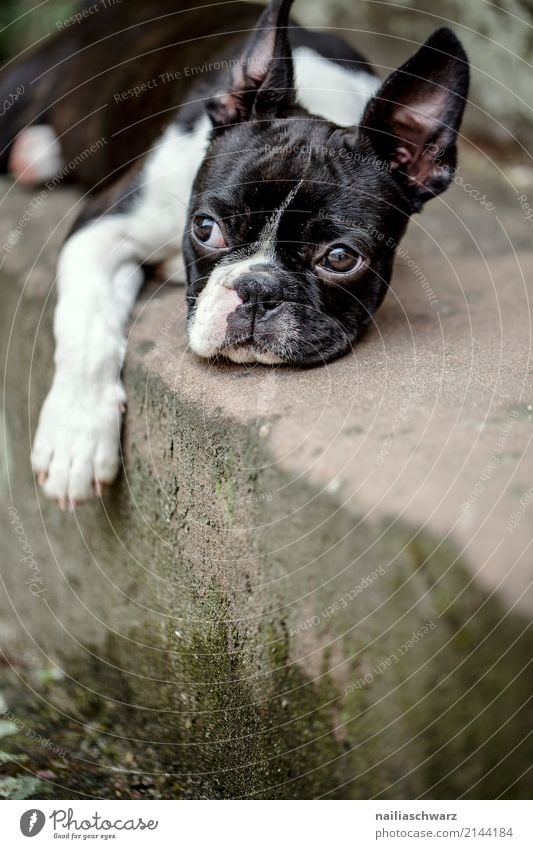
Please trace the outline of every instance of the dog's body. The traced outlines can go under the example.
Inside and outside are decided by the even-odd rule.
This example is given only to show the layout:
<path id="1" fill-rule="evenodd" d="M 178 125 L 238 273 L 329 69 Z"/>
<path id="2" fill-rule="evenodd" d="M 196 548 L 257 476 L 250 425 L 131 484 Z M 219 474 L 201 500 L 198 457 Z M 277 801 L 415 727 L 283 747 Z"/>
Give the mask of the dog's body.
<path id="1" fill-rule="evenodd" d="M 304 366 L 320 364 L 348 351 L 370 322 L 387 289 L 395 250 L 411 214 L 449 184 L 455 163 L 455 139 L 463 111 L 468 81 L 467 58 L 449 30 L 439 30 L 415 57 L 381 86 L 364 59 L 341 41 L 288 26 L 289 0 L 272 0 L 236 62 L 227 63 L 224 83 L 216 72 L 198 88 L 134 174 L 91 202 L 64 246 L 59 262 L 55 378 L 41 415 L 31 460 L 46 494 L 64 506 L 85 500 L 114 478 L 118 468 L 120 420 L 126 397 L 120 379 L 128 316 L 143 280 L 142 264 L 163 266 L 169 276 L 187 279 L 190 348 L 201 357 L 223 356 L 236 362 L 283 363 Z"/>

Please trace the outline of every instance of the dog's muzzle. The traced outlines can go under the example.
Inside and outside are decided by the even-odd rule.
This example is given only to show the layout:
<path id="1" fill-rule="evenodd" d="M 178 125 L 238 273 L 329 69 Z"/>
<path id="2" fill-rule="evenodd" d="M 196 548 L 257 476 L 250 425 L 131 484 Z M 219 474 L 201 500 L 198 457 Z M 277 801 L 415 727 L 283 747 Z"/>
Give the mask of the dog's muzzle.
<path id="1" fill-rule="evenodd" d="M 284 362 L 282 355 L 289 327 L 285 315 L 284 287 L 278 272 L 261 263 L 239 264 L 216 267 L 199 298 L 189 323 L 189 335 L 191 348 L 202 357 L 225 356 L 236 362 L 259 362 L 269 364 Z"/>

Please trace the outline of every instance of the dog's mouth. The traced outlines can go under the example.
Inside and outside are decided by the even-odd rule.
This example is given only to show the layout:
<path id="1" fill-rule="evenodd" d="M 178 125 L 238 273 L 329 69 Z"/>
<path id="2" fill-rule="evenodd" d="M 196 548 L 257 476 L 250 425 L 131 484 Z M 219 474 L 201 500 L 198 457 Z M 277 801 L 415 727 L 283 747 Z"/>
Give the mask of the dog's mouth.
<path id="1" fill-rule="evenodd" d="M 190 344 L 193 351 L 203 358 L 223 357 L 239 364 L 256 363 L 271 365 L 283 363 L 287 359 L 283 356 L 289 325 L 284 309 L 287 305 L 283 303 L 269 304 L 244 304 L 234 291 L 218 286 L 209 309 L 197 310 L 191 317 L 188 328 Z"/>
<path id="2" fill-rule="evenodd" d="M 228 315 L 226 333 L 221 352 L 223 356 L 234 362 L 241 363 L 257 362 L 269 365 L 283 363 L 281 354 L 284 326 L 280 317 L 283 312 L 283 303 L 275 304 L 244 304 L 239 306 Z"/>

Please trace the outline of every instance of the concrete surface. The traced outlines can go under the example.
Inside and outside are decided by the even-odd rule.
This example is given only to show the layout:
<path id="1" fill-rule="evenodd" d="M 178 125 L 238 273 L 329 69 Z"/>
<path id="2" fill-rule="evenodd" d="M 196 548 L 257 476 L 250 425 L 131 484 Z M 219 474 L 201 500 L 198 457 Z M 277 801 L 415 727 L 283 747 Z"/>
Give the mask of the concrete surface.
<path id="1" fill-rule="evenodd" d="M 2 647 L 8 663 L 0 679 L 9 709 L 25 724 L 43 730 L 69 754 L 37 771 L 43 749 L 11 736 L 11 751 L 27 753 L 15 776 L 40 775 L 38 794 L 118 795 L 140 799 L 155 792 L 162 798 L 458 797 L 528 797 L 531 756 L 531 537 L 533 510 L 530 440 L 533 421 L 530 354 L 531 226 L 521 198 L 531 174 L 467 154 L 460 170 L 469 188 L 457 185 L 411 223 L 388 297 L 369 335 L 350 356 L 319 370 L 302 371 L 201 363 L 185 348 L 183 290 L 148 285 L 132 322 L 125 377 L 130 399 L 124 435 L 125 472 L 103 501 L 66 516 L 38 495 L 29 466 L 29 440 L 51 375 L 52 265 L 77 194 L 68 190 L 49 192 L 22 227 L 16 243 L 5 248 L 10 233 L 31 206 L 31 195 L 9 191 L 0 208 L 0 244 L 5 247 L 0 290 L 6 396 L 4 468 L 1 472 Z M 28 590 L 30 574 L 9 510 L 15 510 L 45 591 L 35 596 Z"/>

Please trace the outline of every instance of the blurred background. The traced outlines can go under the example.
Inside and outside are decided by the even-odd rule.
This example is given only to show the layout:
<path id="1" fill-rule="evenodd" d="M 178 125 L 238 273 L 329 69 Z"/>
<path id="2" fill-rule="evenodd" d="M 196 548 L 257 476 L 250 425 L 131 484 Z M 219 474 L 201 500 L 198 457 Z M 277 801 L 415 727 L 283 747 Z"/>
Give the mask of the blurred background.
<path id="1" fill-rule="evenodd" d="M 466 135 L 473 134 L 498 146 L 502 153 L 523 153 L 522 147 L 531 144 L 533 125 L 533 94 L 531 61 L 533 57 L 533 0 L 509 0 L 465 2 L 458 0 L 397 0 L 393 3 L 379 0 L 334 0 L 324 3 L 319 0 L 309 0 L 295 7 L 299 18 L 316 26 L 357 27 L 353 37 L 375 64 L 382 75 L 393 69 L 413 51 L 413 45 L 425 40 L 433 28 L 444 25 L 451 26 L 464 43 L 472 65 L 471 102 L 465 126 Z"/>
<path id="2" fill-rule="evenodd" d="M 465 45 L 472 65 L 471 105 L 467 113 L 465 132 L 474 141 L 491 146 L 500 157 L 523 157 L 533 134 L 533 90 L 532 79 L 533 41 L 533 0 L 509 0 L 465 2 L 458 0 L 397 0 L 393 3 L 386 0 L 300 0 L 294 6 L 294 15 L 304 25 L 315 27 L 331 27 L 345 34 L 369 57 L 382 76 L 400 64 L 433 29 L 442 25 L 452 26 Z M 0 59 L 4 60 L 56 29 L 56 24 L 83 6 L 90 6 L 93 1 L 73 2 L 66 0 L 2 0 L 0 7 Z"/>

